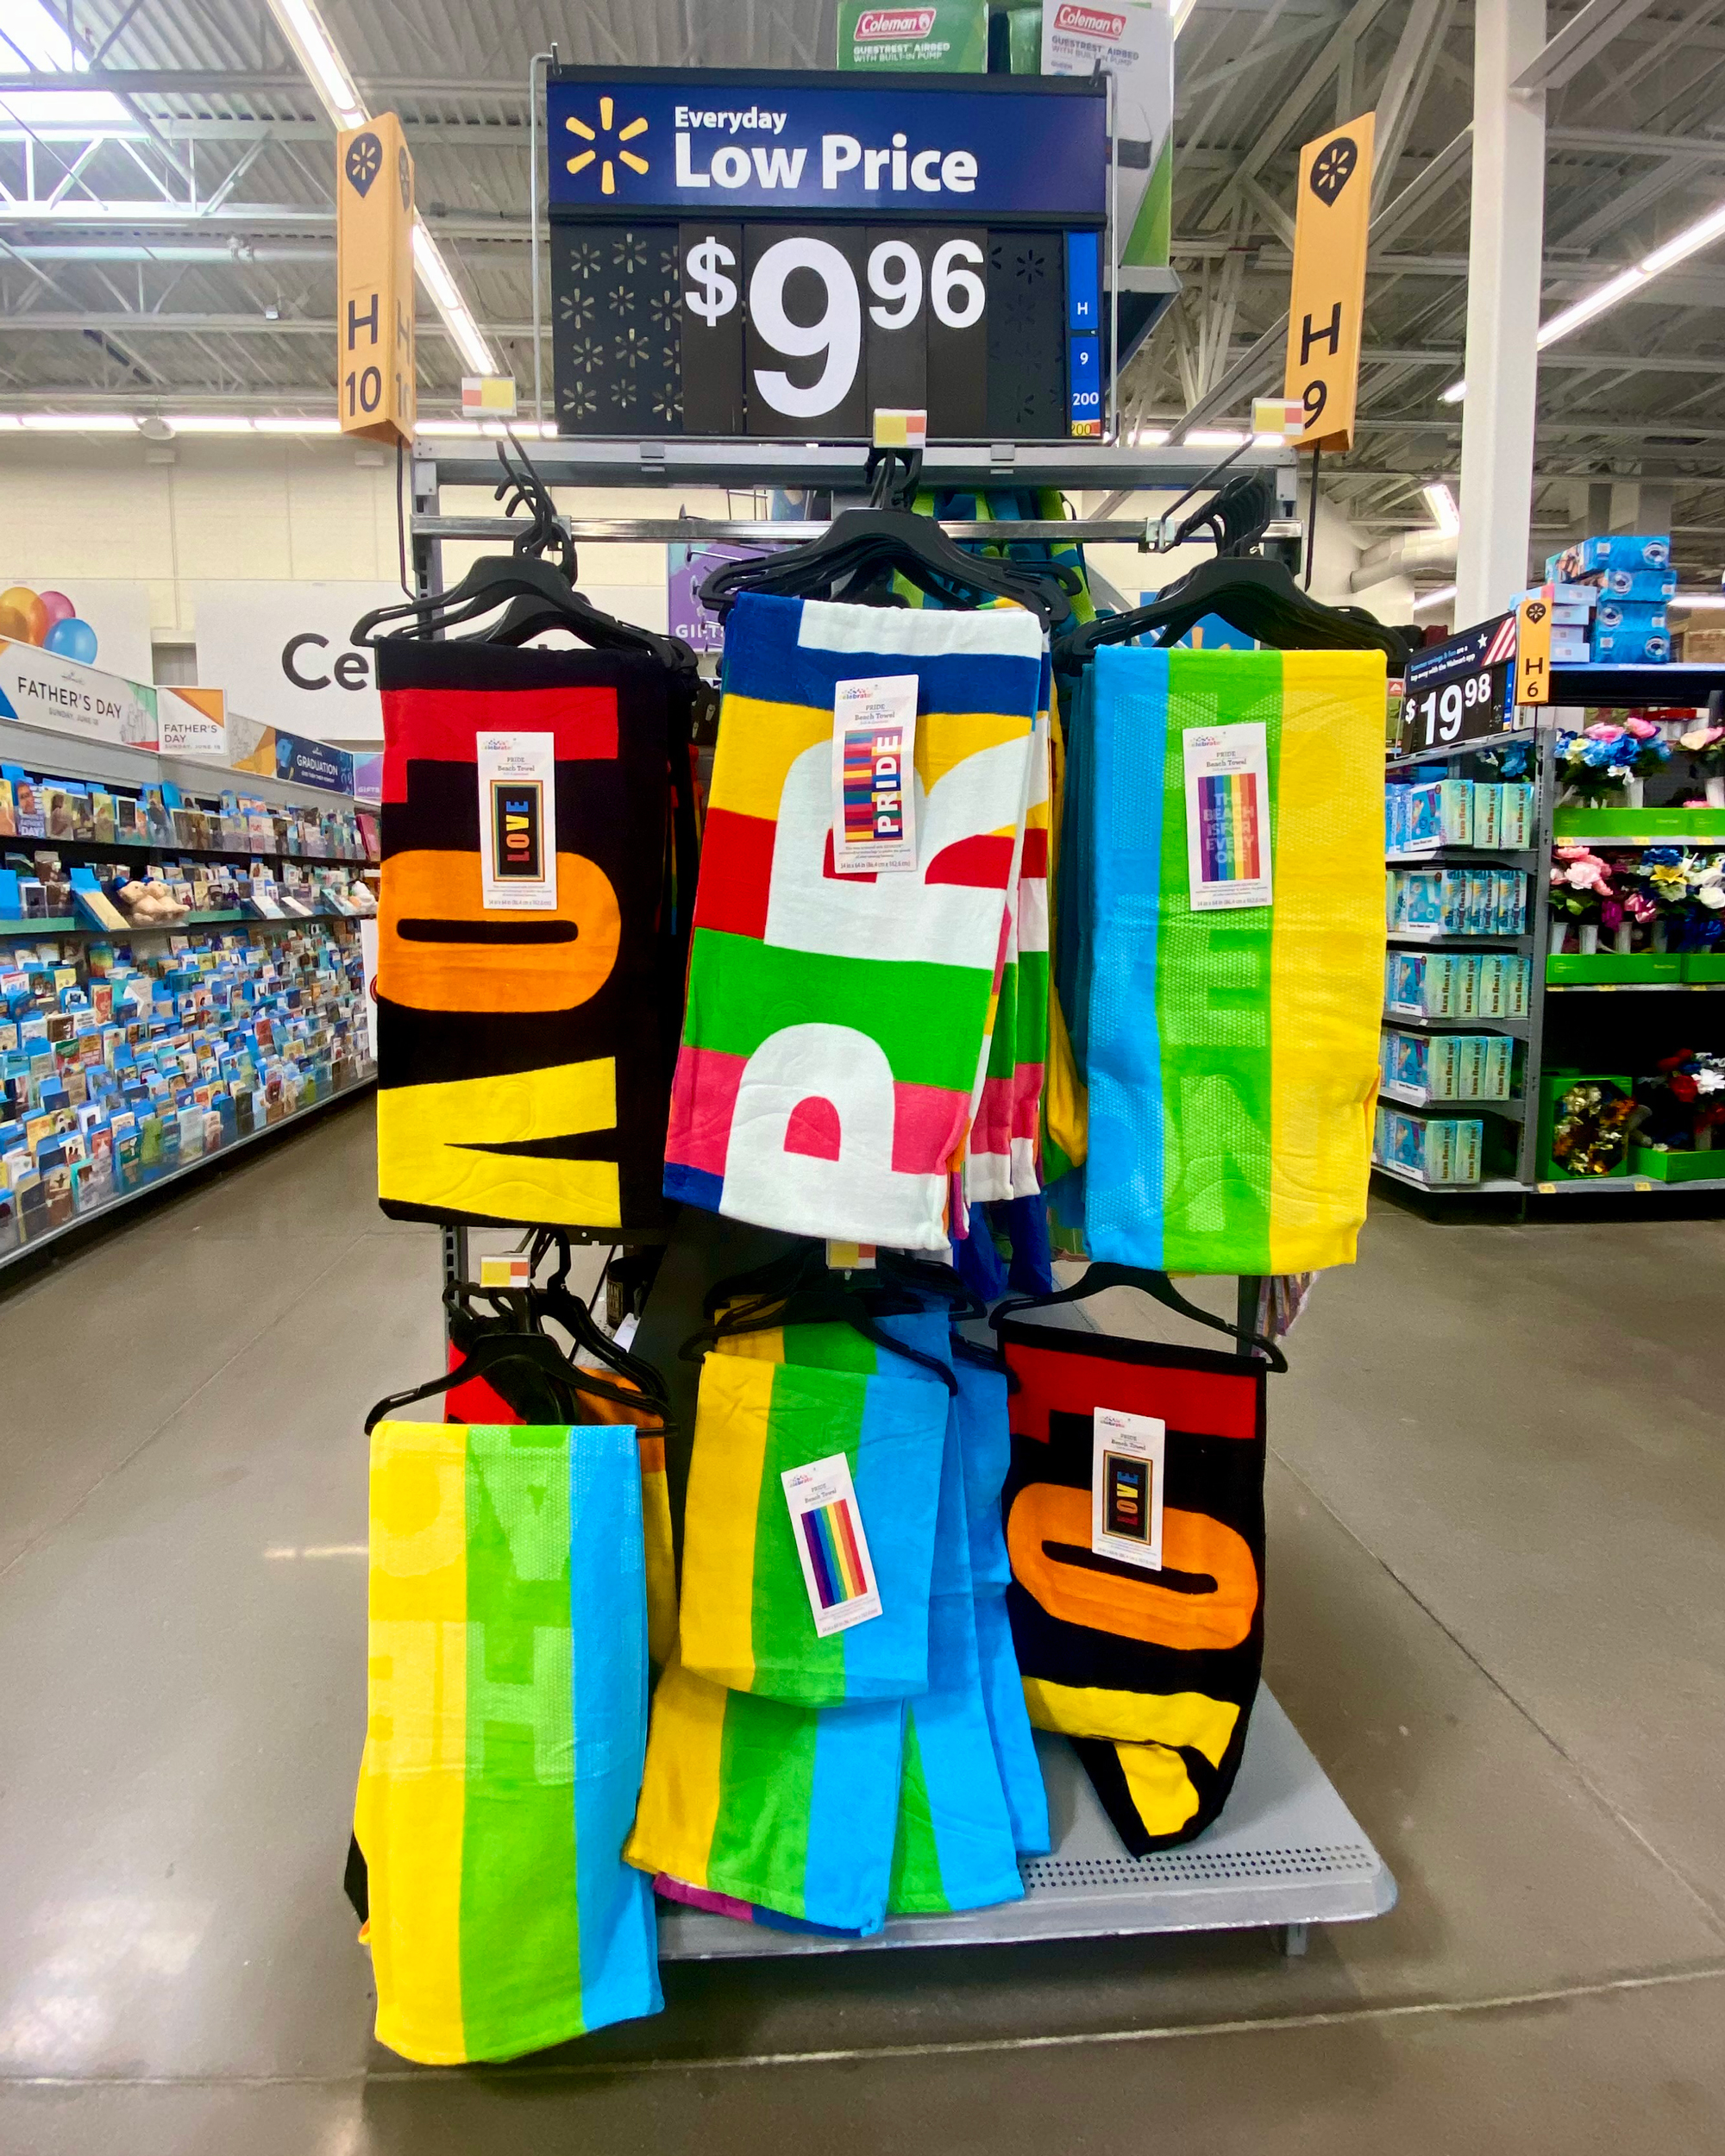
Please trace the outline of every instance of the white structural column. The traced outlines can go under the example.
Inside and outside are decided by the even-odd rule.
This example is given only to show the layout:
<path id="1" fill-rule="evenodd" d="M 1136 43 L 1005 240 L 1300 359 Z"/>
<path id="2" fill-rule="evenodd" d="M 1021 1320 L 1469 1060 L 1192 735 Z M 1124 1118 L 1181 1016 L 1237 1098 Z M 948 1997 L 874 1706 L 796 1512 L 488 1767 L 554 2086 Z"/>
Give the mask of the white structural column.
<path id="1" fill-rule="evenodd" d="M 1473 143 L 1469 280 L 1455 621 L 1458 629 L 1503 611 L 1527 580 L 1537 379 L 1536 337 L 1540 310 L 1545 166 L 1545 94 L 1515 91 L 1511 85 L 1545 46 L 1546 0 L 1476 0 Z"/>

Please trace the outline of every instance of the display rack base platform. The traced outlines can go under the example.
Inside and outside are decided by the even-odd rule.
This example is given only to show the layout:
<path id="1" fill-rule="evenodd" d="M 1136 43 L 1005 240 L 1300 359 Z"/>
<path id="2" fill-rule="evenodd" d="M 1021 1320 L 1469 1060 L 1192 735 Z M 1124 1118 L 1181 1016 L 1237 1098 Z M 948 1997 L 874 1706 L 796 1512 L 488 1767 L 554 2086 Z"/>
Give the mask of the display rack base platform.
<path id="1" fill-rule="evenodd" d="M 1043 1734 L 1038 1740 L 1057 1840 L 1050 1856 L 1020 1859 L 1025 1899 L 960 1915 L 894 1921 L 874 1937 L 855 1940 L 784 1932 L 661 1902 L 658 1945 L 662 1960 L 703 1960 L 905 1947 L 996 1946 L 1051 1940 L 1269 1928 L 1287 1953 L 1304 1952 L 1312 1925 L 1360 1921 L 1387 1914 L 1397 1900 L 1395 1879 L 1270 1691 L 1261 1689 L 1256 1703 L 1234 1790 L 1215 1824 L 1189 1844 L 1138 1858 L 1126 1855 L 1065 1739 Z"/>

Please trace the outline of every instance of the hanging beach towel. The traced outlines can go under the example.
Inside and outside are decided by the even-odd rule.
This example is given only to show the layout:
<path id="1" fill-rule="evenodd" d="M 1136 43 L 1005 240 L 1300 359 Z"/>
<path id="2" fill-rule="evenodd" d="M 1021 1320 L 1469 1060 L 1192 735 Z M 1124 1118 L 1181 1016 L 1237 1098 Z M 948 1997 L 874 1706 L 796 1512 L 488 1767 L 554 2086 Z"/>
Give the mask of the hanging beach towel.
<path id="1" fill-rule="evenodd" d="M 1236 1775 L 1262 1668 L 1264 1603 L 1264 1364 L 1258 1361 L 1039 1325 L 1008 1316 L 998 1323 L 1002 1349 L 1021 1386 L 1011 1397 L 1012 1461 L 1003 1500 L 1012 1578 L 1007 1601 L 1031 1720 L 1076 1739 L 1101 1801 L 1133 1854 L 1191 1839 L 1219 1814 Z M 1138 1480 L 1098 1445 L 1097 1409 L 1155 1420 L 1164 1426 L 1159 1497 L 1155 1469 Z M 1113 1552 L 1135 1542 L 1153 1555 L 1160 1514 L 1160 1567 L 1131 1562 Z M 1121 1476 L 1121 1519 L 1111 1510 L 1109 1476 Z M 1093 1487 L 1101 1487 L 1103 1505 L 1093 1513 Z"/>
<path id="2" fill-rule="evenodd" d="M 368 1733 L 356 1804 L 355 1833 L 367 1865 L 378 2039 L 412 2060 L 441 2065 L 512 2058 L 661 2008 L 655 1925 L 649 1883 L 621 1860 L 642 1771 L 646 1713 L 646 1632 L 637 1441 L 633 1428 L 487 1427 L 384 1421 L 372 1437 Z"/>
<path id="3" fill-rule="evenodd" d="M 1012 1821 L 995 1755 L 979 1666 L 957 1398 L 950 1402 L 935 1546 L 935 1571 L 929 1606 L 929 1689 L 906 1706 L 903 1764 L 888 1907 L 890 1915 L 940 1915 L 1020 1899 L 1023 1895 Z"/>
<path id="4" fill-rule="evenodd" d="M 734 1690 L 808 1705 L 904 1698 L 928 1686 L 928 1595 L 949 1396 L 942 1385 L 888 1354 L 879 1373 L 798 1366 L 798 1334 L 842 1332 L 872 1360 L 878 1351 L 844 1326 L 791 1328 L 725 1340 L 703 1363 L 687 1496 L 680 1638 L 684 1670 Z M 838 1457 L 847 1463 L 852 1489 L 794 1518 L 782 1476 Z M 825 1614 L 842 1617 L 848 1601 L 865 1606 L 870 1561 L 881 1614 L 824 1634 L 817 1629 L 806 1580 L 813 1579 Z"/>
<path id="5" fill-rule="evenodd" d="M 1062 994 L 1079 1073 L 1088 1086 L 1088 1154 L 1082 1171 L 1082 1234 L 1090 1256 L 1175 1273 L 1280 1274 L 1352 1262 L 1366 1200 L 1383 962 L 1381 793 L 1383 661 L 1377 653 L 1164 651 L 1104 646 L 1095 654 L 1075 729 L 1064 841 L 1073 857 L 1062 906 L 1084 909 L 1063 935 Z M 1071 1219 L 1070 1192 L 1056 1210 Z"/>
<path id="6" fill-rule="evenodd" d="M 672 861 L 693 840 L 687 799 L 687 686 L 644 654 L 541 651 L 386 637 L 377 647 L 386 732 L 378 970 L 379 1196 L 397 1218 L 649 1228 L 662 1224 L 662 1150 L 687 937 L 675 910 Z"/>
<path id="7" fill-rule="evenodd" d="M 700 865 L 687 1011 L 665 1159 L 665 1193 L 763 1226 L 912 1249 L 944 1250 L 949 1177 L 959 1163 L 976 1089 L 1018 842 L 1042 666 L 1041 630 L 1022 609 L 910 612 L 743 593 L 727 624 L 724 705 Z M 918 678 L 914 801 L 919 865 L 913 871 L 841 876 L 833 870 L 831 749 L 837 683 L 910 674 Z"/>
<path id="8" fill-rule="evenodd" d="M 980 1685 L 1015 1846 L 1022 1854 L 1045 1854 L 1051 1846 L 1046 1796 L 1011 1633 L 1005 1597 L 1011 1575 L 1002 1523 L 1001 1493 L 1010 1465 L 1012 1447 L 1007 1378 L 959 1358 L 953 1364 L 959 1386 L 957 1411 L 967 1523 Z"/>

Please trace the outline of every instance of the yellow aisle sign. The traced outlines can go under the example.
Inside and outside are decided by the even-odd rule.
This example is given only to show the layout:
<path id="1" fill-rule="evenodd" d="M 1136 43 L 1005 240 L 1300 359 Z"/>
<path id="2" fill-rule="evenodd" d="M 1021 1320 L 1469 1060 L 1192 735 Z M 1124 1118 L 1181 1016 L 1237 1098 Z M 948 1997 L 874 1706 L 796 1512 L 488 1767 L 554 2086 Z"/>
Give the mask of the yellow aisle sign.
<path id="1" fill-rule="evenodd" d="M 1519 603 L 1517 610 L 1515 680 L 1516 705 L 1543 705 L 1550 703 L 1551 632 L 1552 593 L 1549 585 Z"/>
<path id="2" fill-rule="evenodd" d="M 1373 167 L 1375 114 L 1369 113 L 1303 146 L 1300 157 L 1285 384 L 1286 398 L 1302 403 L 1307 418 L 1294 446 L 1345 451 L 1352 446 L 1356 407 Z"/>
<path id="3" fill-rule="evenodd" d="M 342 431 L 387 443 L 412 442 L 416 405 L 414 325 L 415 279 L 412 250 L 414 169 L 397 116 L 387 112 L 337 136 L 338 392 Z"/>

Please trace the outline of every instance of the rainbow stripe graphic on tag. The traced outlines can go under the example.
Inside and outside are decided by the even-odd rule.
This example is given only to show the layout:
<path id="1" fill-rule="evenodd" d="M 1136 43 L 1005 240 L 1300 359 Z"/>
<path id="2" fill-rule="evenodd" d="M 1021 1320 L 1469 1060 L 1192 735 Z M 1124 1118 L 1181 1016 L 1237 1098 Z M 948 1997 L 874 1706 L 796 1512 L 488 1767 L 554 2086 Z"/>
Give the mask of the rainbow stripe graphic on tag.
<path id="1" fill-rule="evenodd" d="M 902 737 L 895 732 L 878 731 L 872 727 L 845 737 L 843 755 L 844 836 L 847 845 L 897 839 L 903 836 Z"/>
<path id="2" fill-rule="evenodd" d="M 812 1564 L 821 1607 L 825 1610 L 860 1598 L 869 1594 L 867 1570 L 862 1557 L 848 1501 L 841 1498 L 803 1514 L 800 1526 Z"/>
<path id="3" fill-rule="evenodd" d="M 1206 776 L 1201 781 L 1201 834 L 1204 882 L 1256 881 L 1262 876 L 1258 793 L 1255 774 L 1248 773 Z"/>

